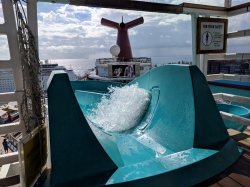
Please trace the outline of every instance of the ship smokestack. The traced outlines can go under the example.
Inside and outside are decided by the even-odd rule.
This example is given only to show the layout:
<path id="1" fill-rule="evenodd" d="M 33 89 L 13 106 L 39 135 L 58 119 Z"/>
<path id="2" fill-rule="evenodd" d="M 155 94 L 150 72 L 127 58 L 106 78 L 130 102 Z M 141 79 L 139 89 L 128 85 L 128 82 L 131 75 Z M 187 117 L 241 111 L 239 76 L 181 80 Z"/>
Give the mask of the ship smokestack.
<path id="1" fill-rule="evenodd" d="M 124 60 L 128 60 L 132 58 L 133 58 L 130 43 L 128 33 L 128 29 L 144 23 L 144 21 L 143 17 L 133 20 L 127 23 L 125 23 L 123 22 L 123 18 L 122 16 L 122 21 L 120 24 L 116 22 L 111 21 L 104 18 L 101 19 L 101 24 L 118 30 L 117 40 L 116 44 L 120 47 L 120 52 L 118 56 L 119 59 Z"/>

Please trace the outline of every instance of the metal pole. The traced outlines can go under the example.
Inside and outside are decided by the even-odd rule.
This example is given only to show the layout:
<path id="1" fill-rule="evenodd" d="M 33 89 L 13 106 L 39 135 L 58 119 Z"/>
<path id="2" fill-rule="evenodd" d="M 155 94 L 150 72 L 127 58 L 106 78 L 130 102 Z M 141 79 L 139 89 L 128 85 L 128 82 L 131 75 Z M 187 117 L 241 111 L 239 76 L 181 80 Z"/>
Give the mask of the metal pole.
<path id="1" fill-rule="evenodd" d="M 230 8 L 232 5 L 232 0 L 225 0 L 224 5 L 226 8 Z"/>
<path id="2" fill-rule="evenodd" d="M 197 65 L 197 60 L 196 45 L 197 45 L 196 42 L 197 42 L 196 39 L 197 35 L 196 37 L 197 33 L 197 17 L 199 17 L 195 14 L 192 14 L 191 16 L 192 32 L 192 65 Z"/>
<path id="3" fill-rule="evenodd" d="M 27 4 L 27 14 L 28 24 L 33 35 L 35 39 L 37 50 L 38 53 L 39 51 L 38 45 L 39 47 L 38 42 L 38 31 L 37 14 L 37 0 L 29 0 Z"/>

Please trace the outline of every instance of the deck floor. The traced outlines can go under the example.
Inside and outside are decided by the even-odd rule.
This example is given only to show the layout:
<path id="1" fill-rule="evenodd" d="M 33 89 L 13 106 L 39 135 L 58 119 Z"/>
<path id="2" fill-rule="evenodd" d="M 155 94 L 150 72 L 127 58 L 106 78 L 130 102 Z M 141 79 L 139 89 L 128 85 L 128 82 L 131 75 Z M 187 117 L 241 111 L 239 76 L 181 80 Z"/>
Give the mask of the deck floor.
<path id="1" fill-rule="evenodd" d="M 234 140 L 238 142 L 239 147 L 243 149 L 245 151 L 244 152 L 237 162 L 232 165 L 232 166 L 222 173 L 217 176 L 206 181 L 196 186 L 201 187 L 207 187 L 205 186 L 214 187 L 250 187 L 250 127 L 249 127 L 243 132 L 242 133 L 232 129 L 229 129 L 228 131 L 230 135 Z M 47 180 L 43 178 L 41 184 L 38 183 L 37 186 L 50 186 L 46 183 L 50 180 L 47 177 Z M 6 179 L 11 181 L 6 182 L 12 182 L 11 184 L 12 184 L 14 179 Z M 12 187 L 19 187 L 20 185 L 21 184 L 17 184 Z M 3 184 L 6 184 L 0 182 L 0 186 L 6 186 Z M 49 172 L 48 170 L 46 173 Z"/>
<path id="2" fill-rule="evenodd" d="M 248 127 L 245 131 L 241 133 L 241 132 L 231 129 L 227 130 L 232 138 L 236 141 L 237 141 L 239 147 L 243 149 L 244 151 L 242 155 L 238 161 L 225 171 L 219 175 L 214 178 L 207 181 L 198 186 L 220 187 L 250 187 L 250 127 Z"/>
<path id="3" fill-rule="evenodd" d="M 243 133 L 230 129 L 228 131 L 230 135 L 234 140 L 238 142 L 239 147 L 243 149 L 245 151 L 244 152 L 237 162 L 232 165 L 232 166 L 222 173 L 196 186 L 201 187 L 208 187 L 206 186 L 213 187 L 250 187 L 250 127 L 248 127 Z M 45 186 L 47 185 L 42 185 Z"/>

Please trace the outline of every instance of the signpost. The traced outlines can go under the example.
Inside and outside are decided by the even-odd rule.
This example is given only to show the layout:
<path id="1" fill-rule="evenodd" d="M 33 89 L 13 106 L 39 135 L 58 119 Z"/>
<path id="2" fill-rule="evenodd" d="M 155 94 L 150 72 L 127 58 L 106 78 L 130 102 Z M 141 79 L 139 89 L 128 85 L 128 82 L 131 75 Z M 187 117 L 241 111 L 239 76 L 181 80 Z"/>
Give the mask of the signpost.
<path id="1" fill-rule="evenodd" d="M 197 54 L 216 53 L 225 53 L 226 51 L 226 45 L 227 27 L 228 21 L 227 19 L 209 18 L 205 18 L 199 17 L 197 21 Z"/>
<path id="2" fill-rule="evenodd" d="M 45 126 L 36 129 L 31 133 L 24 138 L 19 144 L 19 156 L 22 161 L 21 162 L 21 182 L 22 186 L 28 187 L 34 185 L 34 183 L 41 174 L 46 164 L 48 152 L 47 149 L 47 131 Z"/>

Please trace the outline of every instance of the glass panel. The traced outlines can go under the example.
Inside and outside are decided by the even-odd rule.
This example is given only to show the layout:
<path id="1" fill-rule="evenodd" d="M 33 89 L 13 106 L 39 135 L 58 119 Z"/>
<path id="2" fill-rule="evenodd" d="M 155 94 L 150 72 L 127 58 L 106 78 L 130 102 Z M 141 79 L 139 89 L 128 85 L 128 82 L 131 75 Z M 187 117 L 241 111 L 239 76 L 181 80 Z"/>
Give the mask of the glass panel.
<path id="1" fill-rule="evenodd" d="M 250 53 L 250 37 L 241 37 L 239 38 L 234 38 L 228 39 L 227 52 L 230 53 Z"/>
<path id="2" fill-rule="evenodd" d="M 0 69 L 0 93 L 9 92 L 14 92 L 15 88 L 15 86 L 13 72 L 11 69 Z"/>
<path id="3" fill-rule="evenodd" d="M 249 66 L 250 61 L 246 60 L 210 60 L 208 61 L 207 74 L 217 74 L 221 73 L 228 74 L 237 74 L 250 75 L 250 71 Z"/>
<path id="4" fill-rule="evenodd" d="M 250 17 L 250 13 L 244 13 L 246 14 L 236 15 L 238 16 L 229 17 L 228 28 L 228 32 L 230 32 L 242 30 L 249 29 L 250 27 L 249 23 Z"/>
<path id="5" fill-rule="evenodd" d="M 0 125 L 5 124 L 7 124 L 19 121 L 19 118 L 18 105 L 17 101 L 10 101 L 12 102 L 8 102 L 4 103 L 5 102 L 0 103 Z M 20 132 L 14 132 L 16 133 L 2 134 L 1 133 L 0 140 L 0 155 L 14 152 L 18 151 L 18 143 L 20 140 L 22 136 Z M 2 82 L 2 76 L 0 79 L 0 86 Z M 1 73 L 0 75 L 1 77 Z"/>
<path id="6" fill-rule="evenodd" d="M 0 60 L 9 60 L 10 58 L 9 47 L 7 37 L 6 35 L 0 35 Z"/>

